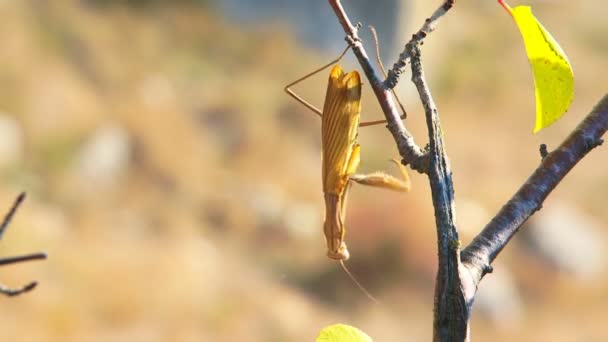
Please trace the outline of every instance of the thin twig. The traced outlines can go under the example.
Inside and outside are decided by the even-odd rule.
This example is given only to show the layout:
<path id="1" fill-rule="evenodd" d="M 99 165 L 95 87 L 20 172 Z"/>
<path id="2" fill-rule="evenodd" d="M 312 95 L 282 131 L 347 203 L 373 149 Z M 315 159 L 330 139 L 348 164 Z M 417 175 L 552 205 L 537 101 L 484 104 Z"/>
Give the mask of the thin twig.
<path id="1" fill-rule="evenodd" d="M 47 254 L 45 253 L 34 253 L 32 254 L 12 257 L 0 258 L 0 266 L 2 266 L 17 263 L 38 260 L 43 260 L 47 258 Z"/>
<path id="2" fill-rule="evenodd" d="M 425 22 L 418 32 L 414 34 L 408 44 L 413 43 L 421 43 L 427 35 L 434 31 L 436 29 L 439 19 L 442 17 L 453 7 L 455 0 L 446 0 L 442 5 L 438 7 L 430 17 L 425 20 Z M 389 72 L 384 82 L 385 88 L 393 89 L 397 84 L 401 75 L 404 71 L 407 63 L 411 56 L 406 43 L 406 46 L 400 55 L 397 61 Z"/>
<path id="3" fill-rule="evenodd" d="M 547 157 L 549 153 L 548 150 L 547 145 L 543 143 L 539 147 L 539 152 L 541 156 L 541 159 L 543 159 Z"/>
<path id="4" fill-rule="evenodd" d="M 374 69 L 358 35 L 356 26 L 351 23 L 340 1 L 341 0 L 328 0 L 346 34 L 346 38 L 359 62 L 363 71 L 368 79 L 382 109 L 387 121 L 387 126 L 393 137 L 396 143 L 404 164 L 410 164 L 411 168 L 423 173 L 427 171 L 429 156 L 415 142 L 413 136 L 408 132 L 400 118 L 391 93 L 380 81 Z"/>
<path id="5" fill-rule="evenodd" d="M 493 261 L 519 229 L 524 222 L 535 212 L 540 209 L 545 199 L 575 165 L 588 153 L 603 142 L 601 138 L 608 129 L 608 95 L 605 95 L 591 112 L 558 148 L 546 156 L 542 161 L 540 165 L 516 193 L 502 208 L 492 220 L 462 252 L 462 261 L 474 273 L 474 279 L 478 283 L 485 274 L 485 270 Z"/>
<path id="6" fill-rule="evenodd" d="M 24 200 L 26 196 L 26 192 L 22 192 L 16 199 L 13 205 L 9 211 L 5 216 L 0 226 L 0 239 L 2 239 L 4 233 L 11 221 L 18 208 Z"/>
<path id="7" fill-rule="evenodd" d="M 34 253 L 25 255 L 12 257 L 0 258 L 0 266 L 23 262 L 29 261 L 46 259 L 47 257 L 46 253 Z M 6 215 L 0 226 L 0 239 L 6 230 L 18 208 L 24 200 L 26 195 L 23 191 L 17 198 L 9 211 Z M 0 283 L 0 293 L 9 296 L 16 296 L 32 290 L 37 286 L 37 282 L 33 281 L 19 288 L 10 288 Z"/>
<path id="8" fill-rule="evenodd" d="M 37 282 L 34 281 L 22 287 L 18 288 L 10 288 L 0 284 L 0 294 L 3 294 L 7 296 L 16 296 L 32 290 L 37 286 Z"/>

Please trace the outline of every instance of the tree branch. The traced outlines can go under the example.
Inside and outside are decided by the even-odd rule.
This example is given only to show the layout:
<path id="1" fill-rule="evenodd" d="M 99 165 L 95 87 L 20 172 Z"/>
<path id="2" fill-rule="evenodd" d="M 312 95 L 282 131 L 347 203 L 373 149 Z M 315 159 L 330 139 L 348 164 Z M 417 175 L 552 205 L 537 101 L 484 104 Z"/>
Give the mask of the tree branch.
<path id="1" fill-rule="evenodd" d="M 35 253 L 26 255 L 12 257 L 0 258 L 0 266 L 29 261 L 46 259 L 47 257 L 46 253 Z M 12 220 L 13 217 L 17 210 L 24 200 L 26 195 L 23 191 L 18 197 L 0 225 L 0 240 Z M 10 288 L 0 283 L 0 293 L 9 296 L 16 296 L 32 290 L 38 285 L 35 281 L 18 288 Z"/>
<path id="2" fill-rule="evenodd" d="M 416 86 L 426 115 L 431 159 L 427 173 L 429 178 L 435 215 L 438 243 L 438 268 L 435 291 L 434 330 L 434 341 L 464 341 L 468 335 L 468 301 L 462 287 L 460 253 L 460 245 L 455 222 L 455 208 L 452 175 L 443 143 L 441 127 L 438 112 L 425 79 L 422 64 L 420 58 L 419 42 L 414 40 L 406 44 L 406 50 L 411 59 L 412 81 Z"/>
<path id="3" fill-rule="evenodd" d="M 32 290 L 37 286 L 37 282 L 33 282 L 29 283 L 19 288 L 10 288 L 0 284 L 0 293 L 10 297 L 19 295 Z"/>
<path id="4" fill-rule="evenodd" d="M 18 263 L 23 262 L 38 260 L 43 260 L 47 258 L 47 254 L 45 253 L 32 253 L 34 254 L 29 254 L 25 255 L 12 257 L 0 258 L 0 266 L 1 266 Z"/>
<path id="5" fill-rule="evenodd" d="M 12 220 L 13 217 L 17 210 L 24 200 L 27 193 L 23 192 L 17 197 L 17 198 L 9 211 L 5 216 L 1 224 L 0 225 L 0 238 L 1 240 L 6 229 Z"/>
<path id="6" fill-rule="evenodd" d="M 357 27 L 352 24 L 339 0 L 328 0 L 346 34 L 346 38 L 366 75 L 382 109 L 387 121 L 387 127 L 393 136 L 404 164 L 410 164 L 411 168 L 419 172 L 423 173 L 427 171 L 429 157 L 415 142 L 413 137 L 406 129 L 401 119 L 390 92 L 379 79 L 371 64 L 370 60 L 358 36 Z"/>
<path id="7" fill-rule="evenodd" d="M 408 44 L 416 43 L 421 44 L 425 37 L 436 29 L 439 19 L 442 17 L 453 7 L 455 0 L 447 0 L 440 6 L 439 6 L 431 16 L 425 20 L 425 22 L 419 31 L 414 34 Z M 384 86 L 389 89 L 393 89 L 397 84 L 401 75 L 404 71 L 407 63 L 411 56 L 406 43 L 404 50 L 400 55 L 397 62 L 393 66 L 391 70 L 389 70 L 387 78 L 384 82 Z"/>
<path id="8" fill-rule="evenodd" d="M 573 167 L 594 148 L 602 144 L 602 137 L 608 129 L 608 95 L 605 95 L 591 112 L 556 150 L 546 155 L 539 166 L 530 177 L 515 194 L 501 209 L 491 221 L 462 252 L 462 262 L 470 269 L 476 284 L 481 280 L 489 266 L 528 218 L 541 208 L 544 201 L 551 192 L 562 180 Z"/>

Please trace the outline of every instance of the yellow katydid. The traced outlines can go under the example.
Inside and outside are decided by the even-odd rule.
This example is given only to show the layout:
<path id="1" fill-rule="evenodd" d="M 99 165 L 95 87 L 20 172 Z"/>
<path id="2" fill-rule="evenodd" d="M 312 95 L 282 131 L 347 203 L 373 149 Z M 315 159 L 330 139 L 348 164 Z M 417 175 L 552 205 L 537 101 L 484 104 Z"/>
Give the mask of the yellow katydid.
<path id="1" fill-rule="evenodd" d="M 404 180 L 398 179 L 382 172 L 377 172 L 367 175 L 356 174 L 360 159 L 360 146 L 357 140 L 359 127 L 374 125 L 386 122 L 383 120 L 359 123 L 361 104 L 361 80 L 357 70 L 346 74 L 337 63 L 346 52 L 348 47 L 337 59 L 293 82 L 285 87 L 285 91 L 291 96 L 322 117 L 322 178 L 325 203 L 326 208 L 324 226 L 328 257 L 342 262 L 350 257 L 345 241 L 345 229 L 344 225 L 347 195 L 351 180 L 361 184 L 407 192 L 410 188 L 410 182 L 405 167 L 396 159 L 391 160 L 397 164 Z M 292 91 L 290 87 L 323 70 L 336 63 L 330 73 L 323 111 L 314 107 Z"/>

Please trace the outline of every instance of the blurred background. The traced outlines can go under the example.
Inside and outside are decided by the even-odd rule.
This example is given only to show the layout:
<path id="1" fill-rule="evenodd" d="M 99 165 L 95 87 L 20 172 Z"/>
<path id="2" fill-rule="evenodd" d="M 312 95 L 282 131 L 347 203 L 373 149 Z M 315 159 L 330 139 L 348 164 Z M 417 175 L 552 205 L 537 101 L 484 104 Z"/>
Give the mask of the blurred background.
<path id="1" fill-rule="evenodd" d="M 334 58 L 344 47 L 343 34 L 325 1 L 251 0 L 156 1 L 148 0 L 0 1 L 0 208 L 7 210 L 21 190 L 29 195 L 1 242 L 0 257 L 46 250 L 49 260 L 1 268 L 0 282 L 13 287 L 38 279 L 37 290 L 16 298 L 0 298 L 0 339 L 4 341 L 312 341 L 322 327 L 339 322 L 355 325 L 379 341 L 430 341 L 436 252 L 434 220 L 427 178 L 412 172 L 413 192 L 402 194 L 354 186 L 350 194 L 346 224 L 352 273 L 382 302 L 377 306 L 362 294 L 336 263 L 326 258 L 322 226 L 323 206 L 320 177 L 320 120 L 282 92 L 284 85 Z M 568 115 L 549 128 L 533 136 L 534 94 L 531 73 L 518 31 L 511 19 L 495 1 L 460 1 L 424 44 L 423 59 L 441 116 L 455 182 L 459 230 L 466 245 L 540 163 L 539 144 L 555 148 L 608 90 L 604 76 L 608 54 L 607 2 L 599 0 L 561 1 L 529 0 L 536 14 L 568 54 L 575 70 L 576 96 Z M 604 325 L 608 315 L 607 235 L 608 153 L 605 147 L 594 151 L 573 170 L 495 262 L 495 272 L 484 279 L 476 302 L 472 328 L 474 341 L 608 341 Z M 391 66 L 405 41 L 441 1 L 343 1 L 353 21 L 378 27 L 384 62 Z M 387 130 L 381 125 L 361 130 L 362 172 L 394 170 L 386 160 L 398 154 Z M 422 147 L 427 141 L 422 111 L 407 73 L 397 90 L 409 113 L 406 123 Z M 326 72 L 295 87 L 299 94 L 321 107 L 327 80 Z M 365 121 L 383 117 L 368 88 L 363 95 Z M 367 29 L 362 35 L 370 54 L 374 50 Z M 343 63 L 349 69 L 357 68 L 350 53 Z"/>

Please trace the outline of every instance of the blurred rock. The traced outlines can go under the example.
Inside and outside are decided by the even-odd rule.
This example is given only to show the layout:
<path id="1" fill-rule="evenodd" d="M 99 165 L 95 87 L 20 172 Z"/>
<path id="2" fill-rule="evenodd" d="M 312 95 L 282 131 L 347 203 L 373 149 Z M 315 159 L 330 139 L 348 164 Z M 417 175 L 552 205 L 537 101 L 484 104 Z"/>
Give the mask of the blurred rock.
<path id="1" fill-rule="evenodd" d="M 269 26 L 289 24 L 289 29 L 297 35 L 298 43 L 323 50 L 330 56 L 336 56 L 345 46 L 344 33 L 326 0 L 311 0 L 307 1 L 295 0 L 217 0 L 216 5 L 228 19 L 240 26 L 253 24 Z M 396 61 L 404 46 L 441 4 L 437 1 L 387 0 L 370 1 L 366 0 L 347 0 L 343 4 L 350 19 L 354 24 L 361 22 L 363 26 L 359 31 L 359 35 L 368 49 L 368 54 L 374 54 L 373 37 L 367 25 L 374 26 L 378 35 L 381 59 L 386 67 L 392 66 Z M 442 31 L 433 35 L 442 35 L 442 40 L 467 40 L 474 30 L 469 29 L 471 17 L 461 16 L 449 16 L 450 22 L 443 20 L 440 26 Z M 435 78 L 440 73 L 434 65 L 446 63 L 443 59 L 450 50 L 448 44 L 425 44 L 424 49 L 425 73 L 429 79 Z M 349 69 L 356 66 L 348 59 L 343 62 Z M 480 3 L 476 7 L 494 8 L 495 4 L 488 5 Z M 408 93 L 410 88 L 404 88 Z"/>
<path id="2" fill-rule="evenodd" d="M 140 86 L 139 91 L 142 101 L 147 108 L 157 110 L 175 107 L 176 97 L 174 88 L 170 81 L 162 74 L 153 74 L 146 77 Z"/>
<path id="3" fill-rule="evenodd" d="M 298 238 L 308 238 L 317 237 L 322 232 L 323 222 L 323 217 L 322 219 L 323 212 L 312 203 L 300 202 L 290 204 L 286 211 L 284 219 L 285 221 L 285 226 L 289 233 Z"/>
<path id="4" fill-rule="evenodd" d="M 273 226 L 282 221 L 283 215 L 285 209 L 284 202 L 285 202 L 283 190 L 275 184 L 269 183 L 262 184 L 258 184 L 252 187 L 251 191 L 247 191 L 247 203 L 256 215 L 261 226 Z"/>
<path id="5" fill-rule="evenodd" d="M 84 144 L 76 156 L 75 175 L 82 182 L 97 189 L 103 187 L 115 185 L 121 176 L 125 173 L 131 158 L 132 150 L 132 141 L 127 131 L 122 127 L 114 124 L 110 124 L 99 128 L 92 135 Z"/>
<path id="6" fill-rule="evenodd" d="M 518 290 L 513 276 L 510 271 L 503 266 L 498 266 L 496 272 L 486 275 L 480 285 L 475 300 L 474 308 L 479 311 L 495 324 L 496 327 L 502 329 L 516 329 L 521 322 L 522 310 L 521 296 Z"/>
<path id="7" fill-rule="evenodd" d="M 482 204 L 475 200 L 467 198 L 459 198 L 457 202 L 457 215 L 456 215 L 460 238 L 465 242 L 469 241 L 482 230 L 492 217 L 486 208 Z"/>
<path id="8" fill-rule="evenodd" d="M 24 146 L 22 129 L 18 121 L 12 117 L 2 113 L 0 113 L 0 168 L 5 168 L 21 161 L 23 157 Z"/>
<path id="9" fill-rule="evenodd" d="M 255 23 L 266 23 L 270 21 L 290 23 L 292 28 L 305 43 L 335 53 L 344 48 L 344 33 L 338 24 L 335 16 L 325 0 L 312 0 L 308 1 L 294 0 L 260 0 L 256 1 L 244 0 L 217 0 L 217 5 L 227 16 L 240 24 L 244 22 Z M 351 20 L 355 23 L 359 21 L 365 25 L 361 32 L 365 40 L 371 41 L 366 25 L 374 25 L 378 32 L 382 54 L 386 59 L 387 63 L 393 63 L 397 50 L 402 48 L 406 41 L 405 37 L 413 34 L 405 29 L 407 21 L 405 14 L 411 1 L 391 0 L 370 1 L 364 0 L 350 0 L 345 5 Z"/>
<path id="10" fill-rule="evenodd" d="M 205 130 L 205 137 L 213 139 L 226 157 L 230 159 L 237 159 L 240 155 L 246 151 L 247 139 L 247 132 L 242 121 L 239 120 L 239 114 L 233 109 L 226 107 L 210 107 L 196 113 L 199 123 Z"/>
<path id="11" fill-rule="evenodd" d="M 538 255 L 547 263 L 561 271 L 567 272 L 581 279 L 586 279 L 594 277 L 604 270 L 606 265 L 606 254 L 604 250 L 606 244 L 605 239 L 601 232 L 604 228 L 587 215 L 571 205 L 557 203 L 547 206 L 532 218 L 523 230 L 522 235 L 530 252 Z"/>
<path id="12" fill-rule="evenodd" d="M 313 203 L 294 199 L 289 197 L 282 188 L 275 184 L 269 183 L 259 184 L 252 187 L 251 191 L 247 191 L 247 201 L 248 205 L 256 215 L 258 226 L 270 229 L 279 229 L 286 234 L 296 238 L 305 238 L 316 237 L 322 230 L 322 209 Z"/>

